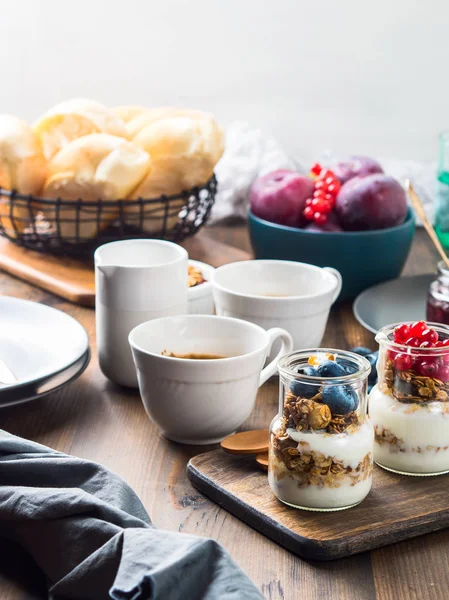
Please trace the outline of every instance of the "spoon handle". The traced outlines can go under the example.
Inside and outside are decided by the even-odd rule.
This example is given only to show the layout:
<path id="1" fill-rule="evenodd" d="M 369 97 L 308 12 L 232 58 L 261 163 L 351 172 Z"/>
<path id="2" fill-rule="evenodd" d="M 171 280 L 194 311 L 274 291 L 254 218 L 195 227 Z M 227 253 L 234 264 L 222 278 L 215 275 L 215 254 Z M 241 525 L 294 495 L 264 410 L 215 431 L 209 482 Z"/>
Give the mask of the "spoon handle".
<path id="1" fill-rule="evenodd" d="M 407 188 L 412 205 L 416 213 L 420 219 L 423 225 L 445 264 L 449 269 L 449 260 L 441 244 L 433 227 L 428 219 L 421 201 L 419 197 L 416 193 L 410 181 L 407 181 Z"/>

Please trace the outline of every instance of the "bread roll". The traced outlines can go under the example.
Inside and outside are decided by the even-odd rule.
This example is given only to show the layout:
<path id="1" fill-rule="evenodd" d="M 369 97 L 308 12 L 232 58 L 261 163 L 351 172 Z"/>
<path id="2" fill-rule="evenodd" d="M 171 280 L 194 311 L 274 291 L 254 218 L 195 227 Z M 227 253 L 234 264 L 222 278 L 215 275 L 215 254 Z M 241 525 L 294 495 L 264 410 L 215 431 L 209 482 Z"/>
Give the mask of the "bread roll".
<path id="1" fill-rule="evenodd" d="M 86 99 L 74 99 L 57 105 L 40 118 L 33 127 L 40 140 L 46 160 L 52 159 L 55 154 L 67 144 L 76 139 L 94 133 L 105 133 L 126 138 L 129 137 L 124 122 L 110 110 L 98 102 Z"/>
<path id="2" fill-rule="evenodd" d="M 134 124 L 139 119 L 142 126 L 132 141 L 150 154 L 152 165 L 151 171 L 137 188 L 130 194 L 130 199 L 141 198 L 156 198 L 162 195 L 172 195 L 206 183 L 212 175 L 215 165 L 223 153 L 223 132 L 212 116 L 198 111 L 182 111 L 187 114 L 162 118 L 151 118 L 156 116 L 156 111 L 152 111 L 152 115 L 146 113 L 135 119 Z M 180 211 L 187 201 L 181 198 L 176 200 L 171 200 L 167 216 L 164 203 L 146 208 L 143 226 L 146 231 L 157 232 L 165 228 L 171 229 L 176 225 Z M 128 221 L 137 218 L 135 207 L 130 207 L 125 214 Z M 165 109 L 173 114 L 176 109 Z M 161 108 L 159 114 L 164 113 Z"/>
<path id="3" fill-rule="evenodd" d="M 213 115 L 196 110 L 190 109 L 171 107 L 157 107 L 159 108 L 147 109 L 134 115 L 126 121 L 126 126 L 130 139 L 132 139 L 141 132 L 144 128 L 158 120 L 175 117 L 185 117 L 197 119 L 209 119 L 214 121 Z"/>
<path id="4" fill-rule="evenodd" d="M 133 119 L 134 119 L 142 114 L 147 113 L 148 109 L 138 106 L 134 106 L 121 106 L 115 107 L 111 109 L 114 115 L 123 120 L 126 126 L 126 124 Z"/>
<path id="5" fill-rule="evenodd" d="M 223 135 L 221 130 L 212 119 L 194 119 L 186 117 L 174 117 L 159 120 L 143 128 L 133 141 L 138 146 L 144 149 L 150 154 L 152 161 L 152 171 L 132 194 L 150 198 L 165 194 L 174 194 L 206 183 L 212 175 L 215 165 L 223 153 Z"/>
<path id="6" fill-rule="evenodd" d="M 70 142 L 54 156 L 48 165 L 49 174 L 42 191 L 42 196 L 46 198 L 60 198 L 68 200 L 76 200 L 80 198 L 85 201 L 95 203 L 93 207 L 86 206 L 81 209 L 79 216 L 79 236 L 84 239 L 94 237 L 118 217 L 118 208 L 103 207 L 98 224 L 96 221 L 98 200 L 116 200 L 126 198 L 129 194 L 146 176 L 150 169 L 150 158 L 147 152 L 122 138 L 107 134 L 91 134 Z M 74 222 L 77 218 L 76 207 L 59 207 L 60 235 L 68 241 L 76 241 L 77 230 Z M 44 214 L 48 220 L 55 222 L 57 217 L 54 209 L 44 208 Z M 67 219 L 73 222 L 63 222 Z"/>
<path id="7" fill-rule="evenodd" d="M 10 190 L 14 189 L 23 194 L 39 194 L 46 178 L 47 170 L 45 160 L 35 134 L 26 122 L 12 115 L 0 115 L 0 187 Z M 12 215 L 14 226 L 11 218 L 10 199 L 6 196 L 0 196 L 0 212 L 1 222 L 7 233 L 13 237 L 24 230 L 30 220 L 30 214 L 26 200 L 14 200 Z"/>

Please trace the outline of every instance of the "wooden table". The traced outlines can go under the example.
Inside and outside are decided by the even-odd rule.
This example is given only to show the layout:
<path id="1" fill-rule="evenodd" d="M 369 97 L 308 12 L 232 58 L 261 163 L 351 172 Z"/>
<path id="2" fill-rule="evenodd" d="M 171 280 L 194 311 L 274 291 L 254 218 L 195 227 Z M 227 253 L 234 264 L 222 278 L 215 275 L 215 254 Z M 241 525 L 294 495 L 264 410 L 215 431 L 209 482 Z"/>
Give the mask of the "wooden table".
<path id="1" fill-rule="evenodd" d="M 93 311 L 72 305 L 4 274 L 0 274 L 0 293 L 46 303 L 67 312 L 81 322 L 89 333 L 93 356 L 90 366 L 77 382 L 41 401 L 0 411 L 0 427 L 14 434 L 40 442 L 59 450 L 102 463 L 123 477 L 139 495 L 157 527 L 215 538 L 222 544 L 270 600 L 447 600 L 449 596 L 449 530 L 417 538 L 368 553 L 329 563 L 312 563 L 299 559 L 247 526 L 196 491 L 187 480 L 185 466 L 191 456 L 208 448 L 179 446 L 164 439 L 146 416 L 138 394 L 120 389 L 107 380 L 99 369 L 96 356 Z M 0 596 L 2 600 L 36 599 L 45 597 L 45 587 L 35 567 L 19 552 L 3 546 L 0 551 Z M 327 347 L 348 348 L 358 345 L 374 346 L 373 337 L 356 323 L 349 304 L 333 309 L 324 340 Z M 260 389 L 255 410 L 242 429 L 267 427 L 276 410 L 277 400 L 277 381 L 270 381 Z M 427 273 L 434 270 L 437 259 L 423 231 L 418 231 L 405 274 Z M 208 230 L 208 236 L 250 250 L 246 227 L 217 227 Z"/>

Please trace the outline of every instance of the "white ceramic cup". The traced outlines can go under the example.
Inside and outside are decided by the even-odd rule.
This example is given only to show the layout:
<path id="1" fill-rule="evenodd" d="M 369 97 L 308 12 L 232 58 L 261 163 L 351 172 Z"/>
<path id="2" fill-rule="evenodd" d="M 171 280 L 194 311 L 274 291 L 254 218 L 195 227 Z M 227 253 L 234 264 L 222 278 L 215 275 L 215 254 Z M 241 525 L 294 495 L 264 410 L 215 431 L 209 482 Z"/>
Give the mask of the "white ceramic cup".
<path id="1" fill-rule="evenodd" d="M 205 263 L 193 260 L 189 260 L 189 264 L 199 269 L 206 281 L 201 284 L 188 289 L 188 314 L 206 314 L 213 315 L 215 312 L 214 302 L 213 300 L 211 279 L 215 268 Z"/>
<path id="2" fill-rule="evenodd" d="M 187 284 L 188 256 L 186 251 L 174 243 L 158 240 L 125 240 L 106 244 L 98 248 L 95 253 L 96 321 L 97 341 L 100 367 L 105 376 L 119 384 L 129 387 L 138 387 L 137 377 L 127 336 L 133 328 L 141 323 L 165 316 L 187 314 Z"/>
<path id="3" fill-rule="evenodd" d="M 292 349 L 292 338 L 287 332 L 278 328 L 267 331 L 253 324 L 236 319 L 204 315 L 189 315 L 155 320 L 138 326 L 131 331 L 129 338 L 137 370 L 140 391 L 147 414 L 161 429 L 165 436 L 174 441 L 187 444 L 209 444 L 218 442 L 236 430 L 250 414 L 254 406 L 258 387 L 277 371 L 277 359 Z M 161 354 L 164 350 L 177 354 L 209 354 L 228 357 L 220 359 L 188 359 L 168 357 Z M 279 337 L 282 343 L 277 358 L 263 369 L 264 362 L 271 345 Z"/>
<path id="4" fill-rule="evenodd" d="M 292 335 L 295 350 L 319 346 L 323 337 L 330 309 L 341 291 L 342 279 L 338 271 L 329 267 L 322 268 L 299 262 L 272 260 L 251 260 L 228 264 L 215 270 L 212 279 L 213 293 L 217 315 L 228 316 L 246 320 L 265 328 L 282 327 Z"/>

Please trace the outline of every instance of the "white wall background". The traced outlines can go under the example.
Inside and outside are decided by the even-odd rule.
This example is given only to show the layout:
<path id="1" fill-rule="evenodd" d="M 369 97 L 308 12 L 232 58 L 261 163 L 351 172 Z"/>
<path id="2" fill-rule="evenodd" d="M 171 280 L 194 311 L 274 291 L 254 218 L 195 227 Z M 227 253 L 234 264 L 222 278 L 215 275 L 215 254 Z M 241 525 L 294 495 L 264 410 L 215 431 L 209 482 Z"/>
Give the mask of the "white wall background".
<path id="1" fill-rule="evenodd" d="M 91 97 L 108 104 L 183 105 L 211 110 L 224 122 L 245 119 L 274 135 L 297 157 L 308 160 L 328 149 L 340 154 L 354 152 L 407 159 L 432 160 L 436 154 L 436 133 L 449 125 L 449 1 L 437 0 L 211 0 L 0 0 L 1 112 L 13 112 L 31 120 L 54 103 L 75 96 Z"/>

